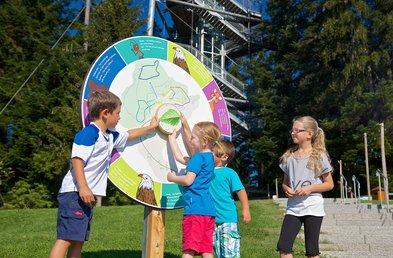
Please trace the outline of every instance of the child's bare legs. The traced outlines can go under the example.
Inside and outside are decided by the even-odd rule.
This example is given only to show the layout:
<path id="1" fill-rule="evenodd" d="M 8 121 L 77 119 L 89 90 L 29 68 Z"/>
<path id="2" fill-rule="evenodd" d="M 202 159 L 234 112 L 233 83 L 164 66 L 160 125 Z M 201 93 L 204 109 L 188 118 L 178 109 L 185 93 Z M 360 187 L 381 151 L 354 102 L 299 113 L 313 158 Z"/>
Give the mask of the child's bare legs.
<path id="1" fill-rule="evenodd" d="M 293 254 L 291 253 L 287 253 L 280 251 L 280 258 L 293 258 Z"/>
<path id="2" fill-rule="evenodd" d="M 67 257 L 68 258 L 82 258 L 81 253 L 84 242 L 80 241 L 72 241 L 71 245 L 68 250 Z"/>
<path id="3" fill-rule="evenodd" d="M 64 258 L 64 257 L 66 253 L 68 258 L 80 258 L 81 256 L 81 252 L 84 242 L 80 241 L 74 241 L 58 239 L 55 243 L 51 250 L 49 257 L 50 258 Z"/>
<path id="4" fill-rule="evenodd" d="M 191 250 L 185 250 L 184 252 L 183 250 L 182 258 L 193 258 L 195 254 L 195 252 Z"/>
<path id="5" fill-rule="evenodd" d="M 49 258 L 64 258 L 64 257 L 66 254 L 68 249 L 71 245 L 71 241 L 58 239 L 53 246 L 49 255 Z"/>
<path id="6" fill-rule="evenodd" d="M 195 256 L 195 252 L 191 250 L 185 250 L 187 251 L 183 251 L 182 258 L 193 258 Z M 202 253 L 201 256 L 203 258 L 213 258 L 213 257 L 212 253 Z"/>

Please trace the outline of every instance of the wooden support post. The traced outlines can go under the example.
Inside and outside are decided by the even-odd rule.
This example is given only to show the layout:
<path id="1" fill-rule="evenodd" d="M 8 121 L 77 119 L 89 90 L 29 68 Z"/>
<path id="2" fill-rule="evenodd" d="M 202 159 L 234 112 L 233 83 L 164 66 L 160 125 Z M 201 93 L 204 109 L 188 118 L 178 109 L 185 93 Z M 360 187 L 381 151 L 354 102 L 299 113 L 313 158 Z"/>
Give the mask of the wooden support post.
<path id="1" fill-rule="evenodd" d="M 278 199 L 279 198 L 278 187 L 278 180 L 276 177 L 275 182 L 276 197 Z"/>
<path id="2" fill-rule="evenodd" d="M 84 21 L 84 25 L 88 26 L 90 22 L 90 16 L 91 0 L 86 0 L 85 13 Z M 86 39 L 83 45 L 85 50 L 87 51 L 88 49 L 88 43 L 87 39 Z"/>
<path id="3" fill-rule="evenodd" d="M 102 198 L 104 197 L 100 196 L 96 196 L 96 201 L 95 206 L 98 207 L 102 206 Z"/>
<path id="4" fill-rule="evenodd" d="M 164 258 L 164 246 L 165 224 L 165 211 L 163 210 L 152 208 L 145 205 L 144 223 L 143 236 L 143 243 L 142 258 Z"/>
<path id="5" fill-rule="evenodd" d="M 364 133 L 364 140 L 365 156 L 366 174 L 367 188 L 368 200 L 370 201 L 372 200 L 371 195 L 370 181 L 369 170 L 368 153 L 367 133 Z"/>
<path id="6" fill-rule="evenodd" d="M 381 128 L 381 154 L 382 166 L 382 170 L 384 178 L 384 182 L 385 198 L 388 213 L 390 212 L 389 197 L 388 181 L 386 180 L 388 179 L 387 174 L 386 161 L 385 154 L 384 135 L 384 123 L 382 123 L 380 124 Z"/>

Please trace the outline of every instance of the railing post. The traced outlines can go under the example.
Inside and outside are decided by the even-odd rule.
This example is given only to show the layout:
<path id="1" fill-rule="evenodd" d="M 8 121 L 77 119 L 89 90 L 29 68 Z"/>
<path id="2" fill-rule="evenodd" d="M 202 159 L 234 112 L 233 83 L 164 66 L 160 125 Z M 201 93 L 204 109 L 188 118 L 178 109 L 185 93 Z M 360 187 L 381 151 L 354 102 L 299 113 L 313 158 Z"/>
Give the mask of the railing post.
<path id="1" fill-rule="evenodd" d="M 356 178 L 358 190 L 358 198 L 360 204 L 360 199 L 361 201 L 360 196 L 360 183 Z"/>
<path id="2" fill-rule="evenodd" d="M 376 170 L 376 175 L 378 178 L 378 198 L 380 199 L 380 203 L 382 209 L 383 208 L 382 199 L 381 184 L 380 175 L 381 177 L 381 170 L 379 169 Z"/>
<path id="3" fill-rule="evenodd" d="M 357 201 L 356 198 L 357 200 L 356 195 L 357 197 L 356 181 L 356 177 L 354 174 L 352 177 L 353 184 L 353 188 L 355 201 Z"/>
<path id="4" fill-rule="evenodd" d="M 341 175 L 340 180 L 344 183 L 344 187 L 341 188 L 342 194 L 342 195 L 344 198 L 345 201 L 348 197 L 347 186 L 347 181 L 343 175 Z"/>

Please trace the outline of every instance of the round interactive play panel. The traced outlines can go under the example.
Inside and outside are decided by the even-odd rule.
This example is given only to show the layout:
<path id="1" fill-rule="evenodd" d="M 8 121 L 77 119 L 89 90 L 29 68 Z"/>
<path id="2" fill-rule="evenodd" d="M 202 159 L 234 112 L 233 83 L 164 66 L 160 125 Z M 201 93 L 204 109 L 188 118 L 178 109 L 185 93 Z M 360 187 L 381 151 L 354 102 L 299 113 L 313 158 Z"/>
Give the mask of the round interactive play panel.
<path id="1" fill-rule="evenodd" d="M 81 110 L 83 126 L 90 124 L 87 106 L 89 92 L 99 90 L 109 90 L 118 96 L 122 102 L 120 120 L 115 129 L 119 132 L 148 125 L 152 116 L 157 115 L 160 119 L 159 129 L 127 144 L 126 148 L 113 151 L 108 177 L 110 181 L 127 196 L 145 205 L 163 209 L 183 208 L 182 187 L 178 185 L 167 181 L 166 176 L 170 170 L 180 174 L 185 174 L 185 166 L 175 161 L 168 144 L 168 134 L 178 130 L 177 140 L 182 151 L 186 153 L 180 132 L 181 126 L 180 112 L 185 116 L 191 128 L 199 121 L 211 121 L 217 124 L 226 138 L 231 138 L 231 128 L 228 110 L 219 88 L 213 77 L 201 62 L 184 48 L 177 44 L 164 39 L 146 36 L 128 38 L 120 41 L 107 48 L 94 62 L 86 76 L 81 94 Z"/>

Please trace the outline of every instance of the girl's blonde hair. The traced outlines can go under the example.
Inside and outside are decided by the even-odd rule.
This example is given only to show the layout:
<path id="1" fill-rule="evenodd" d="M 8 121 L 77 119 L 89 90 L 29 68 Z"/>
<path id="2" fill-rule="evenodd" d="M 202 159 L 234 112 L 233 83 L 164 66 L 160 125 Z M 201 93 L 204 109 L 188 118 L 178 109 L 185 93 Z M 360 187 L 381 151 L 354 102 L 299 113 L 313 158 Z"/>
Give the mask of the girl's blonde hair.
<path id="1" fill-rule="evenodd" d="M 198 122 L 198 123 L 194 125 L 193 129 L 195 133 L 201 141 L 205 141 L 207 144 L 207 148 L 211 150 L 216 143 L 216 142 L 222 140 L 221 131 L 219 128 L 215 123 L 207 121 L 203 121 L 205 122 Z"/>
<path id="2" fill-rule="evenodd" d="M 310 157 L 308 162 L 307 167 L 313 170 L 316 176 L 321 176 L 321 168 L 322 164 L 321 161 L 322 157 L 320 156 L 324 153 L 329 157 L 325 145 L 325 136 L 324 132 L 318 125 L 316 120 L 310 116 L 303 116 L 293 119 L 293 123 L 298 122 L 302 123 L 305 130 L 313 133 L 311 140 L 312 149 Z M 298 149 L 298 145 L 289 149 L 282 155 L 280 159 L 280 163 L 286 164 L 288 157 L 292 155 Z"/>

